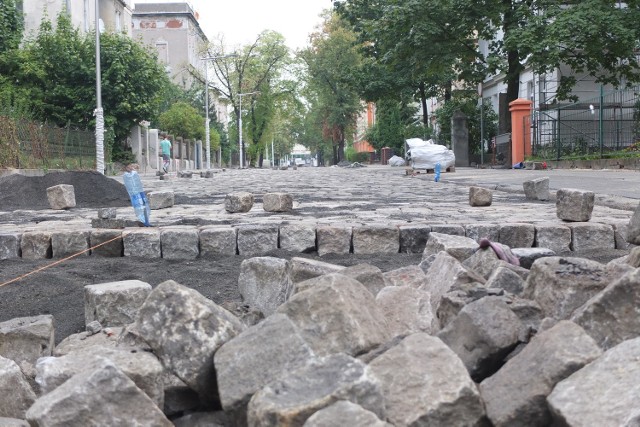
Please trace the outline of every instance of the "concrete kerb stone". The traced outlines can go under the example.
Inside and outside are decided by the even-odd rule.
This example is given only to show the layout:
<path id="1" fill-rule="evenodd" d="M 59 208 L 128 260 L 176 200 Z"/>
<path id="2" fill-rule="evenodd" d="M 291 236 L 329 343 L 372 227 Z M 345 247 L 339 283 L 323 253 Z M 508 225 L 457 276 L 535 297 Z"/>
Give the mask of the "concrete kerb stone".
<path id="1" fill-rule="evenodd" d="M 237 246 L 239 254 L 245 256 L 255 256 L 265 254 L 278 248 L 278 242 L 279 228 L 276 226 L 266 226 L 259 225 L 255 226 L 244 226 L 238 227 L 237 234 Z"/>
<path id="2" fill-rule="evenodd" d="M 88 256 L 89 254 L 88 247 L 89 249 L 90 231 L 86 230 L 78 231 L 70 230 L 68 231 L 54 232 L 51 237 L 52 255 L 55 258 L 61 258 L 83 252 L 80 256 Z"/>
<path id="3" fill-rule="evenodd" d="M 161 249 L 160 230 L 156 229 L 134 229 L 122 231 L 122 233 L 124 248 L 124 256 L 133 257 L 161 258 L 162 254 Z"/>
<path id="4" fill-rule="evenodd" d="M 51 237 L 52 233 L 44 231 L 32 231 L 23 233 L 20 245 L 22 258 L 31 260 L 52 258 Z"/>
<path id="5" fill-rule="evenodd" d="M 213 227 L 211 228 L 205 228 L 201 229 L 199 234 L 200 256 L 207 258 L 217 256 L 229 256 L 237 254 L 237 229 L 232 227 Z"/>
<path id="6" fill-rule="evenodd" d="M 20 243 L 22 235 L 21 233 L 2 233 L 0 236 L 0 260 L 20 258 L 21 256 Z"/>
<path id="7" fill-rule="evenodd" d="M 177 260 L 185 260 L 198 258 L 199 252 L 199 235 L 198 230 L 194 227 L 175 227 L 177 228 L 163 229 L 160 234 L 160 241 L 162 253 L 162 258 Z"/>

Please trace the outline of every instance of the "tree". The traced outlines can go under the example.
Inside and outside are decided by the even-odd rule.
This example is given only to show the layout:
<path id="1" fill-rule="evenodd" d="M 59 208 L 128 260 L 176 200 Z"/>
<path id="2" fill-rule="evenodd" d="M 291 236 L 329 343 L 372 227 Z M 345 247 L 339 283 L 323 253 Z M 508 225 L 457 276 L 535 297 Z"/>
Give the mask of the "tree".
<path id="1" fill-rule="evenodd" d="M 15 0 L 2 0 L 0 3 L 0 54 L 8 51 L 17 49 L 22 38 L 24 26 L 22 17 L 17 8 Z"/>
<path id="2" fill-rule="evenodd" d="M 344 151 L 346 139 L 353 129 L 357 116 L 363 109 L 357 83 L 357 76 L 362 62 L 362 58 L 355 45 L 356 40 L 355 36 L 337 15 L 327 15 L 321 32 L 312 36 L 311 46 L 299 54 L 307 66 L 309 89 L 315 92 L 317 96 L 317 108 L 322 121 L 322 130 L 323 138 L 332 140 L 333 158 L 334 165 L 344 159 Z"/>
<path id="3" fill-rule="evenodd" d="M 218 57 L 212 61 L 215 75 L 217 79 L 216 84 L 221 95 L 228 99 L 233 108 L 236 119 L 236 132 L 239 128 L 241 113 L 243 116 L 243 133 L 249 136 L 254 146 L 261 143 L 267 135 L 270 121 L 273 116 L 273 96 L 278 96 L 277 84 L 280 80 L 282 70 L 289 60 L 289 50 L 285 45 L 283 36 L 273 31 L 263 31 L 253 44 L 242 47 L 233 57 L 228 57 L 222 39 L 210 48 L 211 57 Z M 262 152 L 256 147 L 247 153 L 260 151 L 259 164 L 262 164 Z M 244 128 L 247 124 L 251 127 L 246 133 Z M 240 111 L 240 101 L 243 105 L 243 112 Z M 243 139 L 242 143 L 244 152 L 245 146 Z M 244 113 L 245 107 L 249 114 Z"/>
<path id="4" fill-rule="evenodd" d="M 177 102 L 159 116 L 158 121 L 162 129 L 174 135 L 187 139 L 203 139 L 205 132 L 204 119 L 194 107 L 184 102 Z"/>
<path id="5" fill-rule="evenodd" d="M 95 37 L 90 34 L 82 34 L 72 26 L 69 16 L 63 12 L 57 17 L 55 30 L 49 20 L 45 17 L 35 38 L 25 42 L 24 48 L 16 52 L 18 66 L 12 70 L 11 79 L 12 89 L 20 99 L 26 100 L 35 119 L 64 126 L 70 123 L 79 126 L 94 126 L 93 112 L 96 106 L 95 51 Z M 143 120 L 153 120 L 158 113 L 164 90 L 168 85 L 168 77 L 154 56 L 130 38 L 121 34 L 106 33 L 101 36 L 102 93 L 107 133 L 106 138 L 113 161 L 127 151 L 126 142 L 132 126 Z"/>

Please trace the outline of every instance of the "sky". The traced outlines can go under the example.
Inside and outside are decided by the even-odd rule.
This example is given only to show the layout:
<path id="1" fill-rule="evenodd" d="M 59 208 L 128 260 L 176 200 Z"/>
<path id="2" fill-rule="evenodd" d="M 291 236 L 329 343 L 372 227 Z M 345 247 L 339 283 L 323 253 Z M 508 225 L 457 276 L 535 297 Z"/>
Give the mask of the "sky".
<path id="1" fill-rule="evenodd" d="M 186 0 L 199 14 L 199 23 L 206 36 L 211 40 L 216 39 L 221 32 L 224 36 L 225 44 L 231 47 L 238 45 L 245 45 L 255 41 L 258 34 L 267 29 L 276 31 L 285 37 L 287 46 L 293 49 L 298 49 L 307 45 L 308 36 L 321 21 L 320 15 L 324 9 L 330 9 L 332 5 L 331 0 Z M 134 0 L 135 3 L 173 2 L 160 0 Z"/>

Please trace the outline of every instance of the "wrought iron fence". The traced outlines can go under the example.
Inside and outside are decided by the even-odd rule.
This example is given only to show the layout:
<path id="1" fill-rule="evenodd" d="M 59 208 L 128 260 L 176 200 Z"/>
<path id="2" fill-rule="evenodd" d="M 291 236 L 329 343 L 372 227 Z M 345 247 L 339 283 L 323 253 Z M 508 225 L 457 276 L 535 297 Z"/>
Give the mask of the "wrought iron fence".
<path id="1" fill-rule="evenodd" d="M 606 93 L 601 89 L 599 97 L 580 101 L 575 103 L 554 108 L 543 108 L 533 112 L 532 117 L 525 119 L 530 120 L 532 141 L 532 156 L 541 158 L 561 160 L 590 157 L 595 158 L 614 157 L 638 147 L 640 139 L 640 87 Z"/>
<path id="2" fill-rule="evenodd" d="M 22 119 L 18 119 L 0 115 L 0 168 L 68 169 L 72 170 L 95 169 L 95 159 L 96 155 L 95 142 L 95 137 L 92 131 L 76 129 L 70 126 L 63 128 Z"/>

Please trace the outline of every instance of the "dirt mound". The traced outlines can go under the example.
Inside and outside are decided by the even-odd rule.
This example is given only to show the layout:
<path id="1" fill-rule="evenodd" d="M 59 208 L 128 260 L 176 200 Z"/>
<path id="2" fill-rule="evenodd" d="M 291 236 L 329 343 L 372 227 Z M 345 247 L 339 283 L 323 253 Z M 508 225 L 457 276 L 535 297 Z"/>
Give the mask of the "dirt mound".
<path id="1" fill-rule="evenodd" d="M 52 186 L 63 184 L 73 185 L 76 199 L 76 207 L 83 208 L 122 207 L 130 205 L 129 198 L 125 186 L 115 180 L 93 171 L 69 171 L 65 172 L 54 172 L 38 177 L 31 177 L 18 174 L 14 174 L 0 178 L 0 211 L 50 209 L 46 193 L 46 189 Z"/>

